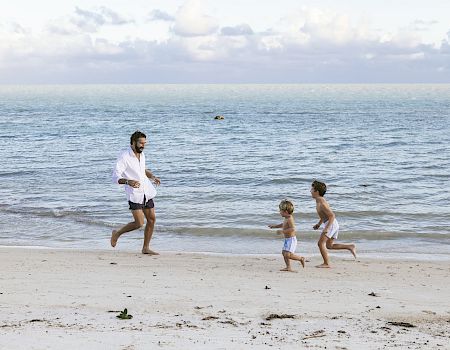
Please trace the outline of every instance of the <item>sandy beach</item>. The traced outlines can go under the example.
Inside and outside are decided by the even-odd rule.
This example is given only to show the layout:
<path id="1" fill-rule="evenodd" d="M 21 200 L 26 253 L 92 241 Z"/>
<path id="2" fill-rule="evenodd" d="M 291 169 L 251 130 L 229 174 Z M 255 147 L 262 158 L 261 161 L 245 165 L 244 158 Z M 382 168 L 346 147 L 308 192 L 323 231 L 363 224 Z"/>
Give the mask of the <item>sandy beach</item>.
<path id="1" fill-rule="evenodd" d="M 333 269 L 317 269 L 313 266 L 321 262 L 318 256 L 309 257 L 305 270 L 296 265 L 297 273 L 278 272 L 284 266 L 281 256 L 238 256 L 186 253 L 164 253 L 159 256 L 145 256 L 136 252 L 113 250 L 86 251 L 3 247 L 0 251 L 1 274 L 0 279 L 0 349 L 216 349 L 272 348 L 295 349 L 440 349 L 450 349 L 450 269 L 448 261 L 436 262 L 367 259 L 361 256 L 355 261 L 344 253 L 332 255 Z M 129 320 L 115 317 L 126 308 L 133 317 Z"/>

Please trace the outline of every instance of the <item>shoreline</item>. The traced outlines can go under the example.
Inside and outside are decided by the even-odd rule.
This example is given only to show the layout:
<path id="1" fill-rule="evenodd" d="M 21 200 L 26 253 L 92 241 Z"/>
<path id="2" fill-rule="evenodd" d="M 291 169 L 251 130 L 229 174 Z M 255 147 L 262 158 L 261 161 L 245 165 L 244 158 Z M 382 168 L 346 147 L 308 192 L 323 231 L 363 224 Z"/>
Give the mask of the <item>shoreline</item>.
<path id="1" fill-rule="evenodd" d="M 357 259 L 374 260 L 374 261 L 382 259 L 395 261 L 399 260 L 415 262 L 441 262 L 450 261 L 450 254 L 442 253 L 425 253 L 406 251 L 384 252 L 386 251 L 371 252 L 361 251 L 357 249 Z M 132 248 L 128 247 L 122 248 L 118 248 L 92 247 L 85 249 L 81 247 L 66 247 L 35 245 L 0 245 L 0 250 L 5 249 L 11 249 L 63 251 L 69 251 L 81 253 L 99 253 L 118 252 L 134 254 L 140 253 L 140 247 Z M 271 253 L 240 253 L 205 251 L 188 251 L 168 250 L 154 249 L 162 255 L 174 255 L 178 254 L 216 256 L 231 257 L 277 257 L 281 256 L 281 252 Z M 346 252 L 338 252 L 328 251 L 330 256 L 339 259 L 350 260 L 353 258 Z M 309 259 L 314 258 L 320 258 L 320 253 L 317 247 L 317 252 L 306 252 L 297 250 L 296 254 L 303 255 Z"/>
<path id="2" fill-rule="evenodd" d="M 378 349 L 383 346 L 415 349 L 430 348 L 443 348 L 450 342 L 450 308 L 448 304 L 448 286 L 450 282 L 450 268 L 446 262 L 430 262 L 369 259 L 360 256 L 355 262 L 344 254 L 332 258 L 333 269 L 317 269 L 313 267 L 320 262 L 320 256 L 312 256 L 304 269 L 293 264 L 297 273 L 283 273 L 278 270 L 284 266 L 281 256 L 250 256 L 175 252 L 154 256 L 121 250 L 32 249 L 0 247 L 0 261 L 2 268 L 0 294 L 2 336 L 0 340 L 0 348 L 21 349 L 65 348 L 70 349 L 145 349 L 153 346 L 170 349 L 190 348 L 201 349 L 239 349 L 249 346 L 259 349 L 284 348 Z M 133 316 L 131 320 L 119 320 L 115 316 L 126 307 Z"/>

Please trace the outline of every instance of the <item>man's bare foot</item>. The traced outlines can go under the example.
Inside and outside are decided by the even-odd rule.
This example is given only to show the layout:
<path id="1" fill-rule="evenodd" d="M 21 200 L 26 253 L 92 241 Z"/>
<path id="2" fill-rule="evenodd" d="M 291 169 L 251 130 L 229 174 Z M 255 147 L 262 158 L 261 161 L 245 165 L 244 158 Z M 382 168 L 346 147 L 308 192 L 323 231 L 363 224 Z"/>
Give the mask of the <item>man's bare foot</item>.
<path id="1" fill-rule="evenodd" d="M 142 254 L 154 255 L 158 255 L 160 254 L 148 248 L 143 248 L 142 250 Z"/>
<path id="2" fill-rule="evenodd" d="M 350 251 L 356 260 L 356 249 L 355 245 L 352 245 L 350 249 Z"/>
<path id="3" fill-rule="evenodd" d="M 291 269 L 285 268 L 284 268 L 282 269 L 280 269 L 280 271 L 285 272 L 297 272 Z"/>
<path id="4" fill-rule="evenodd" d="M 327 264 L 321 264 L 314 267 L 318 268 L 329 268 L 331 267 Z"/>
<path id="5" fill-rule="evenodd" d="M 303 268 L 305 267 L 305 259 L 306 258 L 302 257 L 300 258 L 300 262 Z"/>
<path id="6" fill-rule="evenodd" d="M 111 241 L 111 246 L 114 247 L 116 246 L 117 242 L 117 241 L 119 237 L 116 230 L 113 230 L 111 236 L 110 243 Z"/>

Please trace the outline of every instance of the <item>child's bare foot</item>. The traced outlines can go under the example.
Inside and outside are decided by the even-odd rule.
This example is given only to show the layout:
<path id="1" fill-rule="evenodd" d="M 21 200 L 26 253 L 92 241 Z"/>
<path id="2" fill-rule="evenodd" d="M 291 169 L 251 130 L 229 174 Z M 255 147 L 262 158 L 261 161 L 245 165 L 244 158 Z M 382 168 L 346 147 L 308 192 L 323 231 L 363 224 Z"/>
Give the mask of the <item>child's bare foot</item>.
<path id="1" fill-rule="evenodd" d="M 158 255 L 160 254 L 148 248 L 143 248 L 142 250 L 142 254 L 154 255 Z"/>
<path id="2" fill-rule="evenodd" d="M 329 268 L 331 267 L 327 264 L 321 264 L 314 267 L 318 268 Z"/>
<path id="3" fill-rule="evenodd" d="M 351 245 L 350 251 L 356 260 L 356 249 L 355 245 Z"/>
<path id="4" fill-rule="evenodd" d="M 300 258 L 300 262 L 303 268 L 305 267 L 305 259 L 306 258 L 302 257 Z"/>
<path id="5" fill-rule="evenodd" d="M 111 246 L 114 247 L 116 246 L 117 242 L 117 241 L 119 237 L 116 230 L 113 230 L 111 236 L 110 243 L 111 241 Z"/>
<path id="6" fill-rule="evenodd" d="M 280 269 L 280 271 L 285 272 L 297 272 L 289 268 L 282 268 L 284 269 Z"/>

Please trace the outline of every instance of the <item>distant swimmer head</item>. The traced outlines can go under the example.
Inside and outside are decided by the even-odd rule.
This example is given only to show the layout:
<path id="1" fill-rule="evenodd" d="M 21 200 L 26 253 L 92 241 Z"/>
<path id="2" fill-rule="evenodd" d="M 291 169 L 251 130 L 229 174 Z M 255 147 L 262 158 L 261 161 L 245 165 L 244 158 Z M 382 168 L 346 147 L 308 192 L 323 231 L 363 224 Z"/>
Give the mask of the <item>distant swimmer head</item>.
<path id="1" fill-rule="evenodd" d="M 146 142 L 146 135 L 142 132 L 138 130 L 131 135 L 130 139 L 130 143 L 133 149 L 138 153 L 142 153 L 143 149 L 144 150 Z"/>
<path id="2" fill-rule="evenodd" d="M 283 211 L 287 212 L 289 215 L 293 213 L 294 211 L 294 206 L 292 202 L 286 199 L 285 199 L 280 202 L 279 207 L 280 212 Z"/>
<path id="3" fill-rule="evenodd" d="M 315 194 L 321 196 L 319 197 L 323 197 L 325 194 L 327 190 L 327 187 L 325 183 L 316 180 L 315 179 L 311 185 L 311 193 L 314 198 Z"/>

